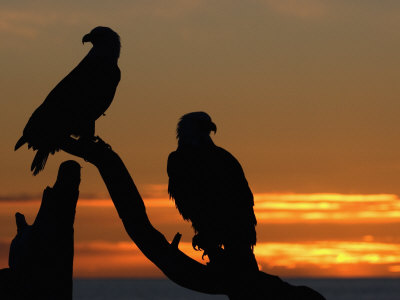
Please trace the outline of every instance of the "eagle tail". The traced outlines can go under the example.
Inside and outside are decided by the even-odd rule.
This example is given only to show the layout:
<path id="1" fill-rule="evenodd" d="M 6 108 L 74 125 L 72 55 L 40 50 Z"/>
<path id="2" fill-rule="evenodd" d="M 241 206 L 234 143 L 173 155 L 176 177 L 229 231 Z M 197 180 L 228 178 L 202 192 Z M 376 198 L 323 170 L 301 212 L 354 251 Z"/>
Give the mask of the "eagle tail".
<path id="1" fill-rule="evenodd" d="M 25 136 L 22 136 L 17 142 L 15 146 L 14 151 L 18 150 L 19 148 L 27 142 Z"/>
<path id="2" fill-rule="evenodd" d="M 31 166 L 31 171 L 33 171 L 33 175 L 36 176 L 40 171 L 44 169 L 46 163 L 49 155 L 49 151 L 39 149 L 35 156 Z"/>

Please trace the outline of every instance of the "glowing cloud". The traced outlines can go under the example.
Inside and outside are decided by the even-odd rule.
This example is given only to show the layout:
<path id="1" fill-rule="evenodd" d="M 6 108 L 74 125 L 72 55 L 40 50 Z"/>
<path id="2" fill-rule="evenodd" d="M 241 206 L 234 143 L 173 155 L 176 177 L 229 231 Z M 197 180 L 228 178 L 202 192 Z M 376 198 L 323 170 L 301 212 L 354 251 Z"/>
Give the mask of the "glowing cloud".
<path id="1" fill-rule="evenodd" d="M 397 195 L 389 194 L 376 194 L 369 195 L 347 194 L 255 194 L 255 208 L 258 221 L 262 223 L 287 222 L 291 223 L 298 222 L 348 222 L 352 223 L 373 222 L 385 223 L 394 222 L 400 222 L 400 200 Z"/>
<path id="2" fill-rule="evenodd" d="M 355 276 L 397 276 L 400 272 L 400 244 L 391 244 L 368 242 L 319 241 L 308 243 L 259 243 L 255 248 L 255 254 L 262 270 L 275 274 L 279 269 L 279 273 L 288 276 L 307 276 L 307 270 L 313 270 L 313 276 L 339 277 L 344 276 L 350 277 Z M 121 276 L 125 277 L 162 276 L 159 271 L 137 248 L 132 242 L 116 242 L 92 241 L 94 242 L 77 243 L 75 253 L 75 277 L 108 276 Z M 207 263 L 201 257 L 201 252 L 195 252 L 189 242 L 180 243 L 179 248 L 184 252 L 201 263 Z M 345 275 L 342 270 L 346 270 Z"/>
<path id="3" fill-rule="evenodd" d="M 287 276 L 305 276 L 300 272 L 307 272 L 303 269 L 314 269 L 314 276 L 327 276 L 331 277 L 344 276 L 350 277 L 363 276 L 395 276 L 400 270 L 399 266 L 400 260 L 400 244 L 394 244 L 367 242 L 320 241 L 306 243 L 259 243 L 255 249 L 255 253 L 261 266 L 265 269 L 273 270 L 278 269 L 284 269 Z M 346 274 L 338 273 L 339 269 L 347 269 Z M 364 270 L 376 270 L 372 275 Z M 353 270 L 347 268 L 349 265 L 353 266 Z"/>

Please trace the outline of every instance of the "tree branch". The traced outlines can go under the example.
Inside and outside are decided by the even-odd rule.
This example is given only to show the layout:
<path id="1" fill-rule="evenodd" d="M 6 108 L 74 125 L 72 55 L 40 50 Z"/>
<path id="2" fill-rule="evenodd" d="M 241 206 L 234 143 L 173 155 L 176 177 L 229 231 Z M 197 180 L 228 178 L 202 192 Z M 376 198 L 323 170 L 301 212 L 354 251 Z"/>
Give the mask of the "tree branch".
<path id="1" fill-rule="evenodd" d="M 148 218 L 144 203 L 128 171 L 119 156 L 105 143 L 100 138 L 97 142 L 89 141 L 75 140 L 71 138 L 65 141 L 61 148 L 65 151 L 83 158 L 92 163 L 97 167 L 106 185 L 115 206 L 128 234 L 145 256 L 155 264 L 169 279 L 182 286 L 193 290 L 210 294 L 226 294 L 232 299 L 319 299 L 325 299 L 312 289 L 291 286 L 277 277 L 257 271 L 250 274 L 245 271 L 231 260 L 219 265 L 211 264 L 207 266 L 199 263 L 186 255 L 177 248 L 179 238 L 175 237 L 171 245 L 162 234 L 153 227 Z M 303 298 L 302 292 L 306 291 Z"/>

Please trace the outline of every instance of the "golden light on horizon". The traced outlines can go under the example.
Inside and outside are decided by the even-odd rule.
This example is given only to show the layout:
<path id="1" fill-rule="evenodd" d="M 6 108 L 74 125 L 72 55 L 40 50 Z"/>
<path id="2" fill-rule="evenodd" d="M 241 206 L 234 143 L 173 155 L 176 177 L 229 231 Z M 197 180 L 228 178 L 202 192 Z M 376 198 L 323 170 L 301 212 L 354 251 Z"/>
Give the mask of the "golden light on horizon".
<path id="1" fill-rule="evenodd" d="M 371 224 L 379 226 L 400 224 L 399 201 L 398 195 L 379 194 L 375 195 L 341 194 L 259 194 L 255 193 L 255 211 L 258 221 L 258 241 L 255 252 L 259 264 L 264 271 L 289 276 L 323 276 L 327 277 L 388 276 L 400 277 L 400 240 L 396 235 L 396 230 L 391 233 L 386 231 L 373 233 L 369 231 Z M 78 201 L 76 222 L 75 267 L 75 276 L 82 277 L 100 276 L 105 277 L 155 277 L 164 276 L 141 253 L 124 233 L 122 224 L 118 217 L 111 199 L 88 199 L 82 198 Z M 189 223 L 182 220 L 172 200 L 168 199 L 165 185 L 144 188 L 146 196 L 144 200 L 150 221 L 170 239 L 178 231 L 183 232 L 183 239 L 179 246 L 181 250 L 202 263 L 201 253 L 193 250 L 190 242 L 193 232 Z M 0 212 L 16 210 L 27 213 L 31 221 L 40 204 L 40 199 L 23 202 L 7 201 L 0 202 Z M 285 227 L 291 225 L 296 227 L 305 226 L 310 238 L 306 238 L 307 232 L 302 233 L 303 239 L 268 241 L 270 234 L 270 227 L 275 226 L 286 239 L 291 239 Z M 361 226 L 363 234 L 349 238 L 334 227 L 339 226 Z M 323 224 L 330 225 L 328 236 L 319 231 L 319 238 L 310 239 Z M 13 218 L 13 214 L 9 213 L 9 232 L 15 233 Z M 329 237 L 333 232 L 335 237 Z"/>
<path id="2" fill-rule="evenodd" d="M 400 244 L 391 244 L 367 242 L 321 241 L 307 243 L 258 243 L 254 250 L 261 269 L 267 272 L 274 270 L 285 270 L 286 276 L 306 276 L 305 269 L 314 269 L 315 276 L 336 277 L 366 277 L 377 276 L 372 274 L 363 274 L 361 270 L 367 269 L 371 270 L 375 269 L 378 275 L 395 277 L 400 275 Z M 130 242 L 107 243 L 99 241 L 76 244 L 75 277 L 110 276 L 109 270 L 120 270 L 119 276 L 125 277 L 156 276 L 161 276 L 161 272 L 146 258 L 142 256 L 140 252 L 134 244 Z M 181 250 L 201 263 L 208 262 L 201 258 L 201 252 L 193 250 L 191 243 L 183 242 L 178 246 Z M 336 271 L 344 267 L 348 269 L 349 265 L 354 267 L 354 272 L 349 271 L 345 274 L 336 274 Z M 137 274 L 137 268 L 148 270 L 144 273 Z"/>
<path id="3" fill-rule="evenodd" d="M 379 275 L 397 277 L 400 271 L 398 267 L 400 260 L 400 244 L 365 242 L 331 241 L 318 241 L 306 243 L 263 243 L 256 246 L 255 253 L 260 264 L 265 266 L 264 268 L 271 269 L 280 268 L 286 269 L 288 275 L 291 269 L 294 277 L 297 269 L 307 267 L 315 270 L 316 274 L 323 273 L 329 277 L 339 277 L 344 276 L 335 274 L 335 270 L 339 269 L 342 266 L 347 266 L 351 265 L 355 267 L 355 272 L 348 271 L 345 276 L 348 277 L 366 277 L 377 276 L 377 274 L 373 275 L 364 274 L 360 269 L 376 269 Z M 316 276 L 322 276 L 321 274 Z"/>
<path id="4" fill-rule="evenodd" d="M 333 222 L 340 221 L 363 222 L 398 222 L 400 219 L 400 200 L 397 195 L 391 194 L 362 195 L 354 194 L 286 194 L 266 193 L 258 194 L 254 194 L 255 204 L 254 208 L 259 223 L 280 221 L 278 222 L 305 222 L 310 221 Z M 175 205 L 172 200 L 168 198 L 165 185 L 155 185 L 154 197 L 151 190 L 147 190 L 147 195 L 144 199 L 146 208 L 169 209 L 175 209 Z M 111 199 L 103 198 L 104 199 L 81 198 L 78 203 L 78 207 L 114 207 L 113 203 Z M 13 200 L 3 200 L 1 205 L 13 207 L 17 203 Z M 35 206 L 40 198 L 30 200 L 21 202 L 26 205 Z M 164 194 L 163 198 L 160 194 Z"/>

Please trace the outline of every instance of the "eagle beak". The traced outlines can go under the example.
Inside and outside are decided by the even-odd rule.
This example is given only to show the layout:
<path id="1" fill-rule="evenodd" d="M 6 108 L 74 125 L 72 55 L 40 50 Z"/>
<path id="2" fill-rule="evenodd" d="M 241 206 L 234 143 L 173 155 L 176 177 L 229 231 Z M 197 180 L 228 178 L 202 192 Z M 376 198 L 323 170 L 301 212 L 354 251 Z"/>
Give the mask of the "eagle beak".
<path id="1" fill-rule="evenodd" d="M 91 35 L 89 34 L 87 34 L 83 36 L 82 40 L 82 44 L 84 44 L 86 42 L 91 42 Z"/>
<path id="2" fill-rule="evenodd" d="M 211 121 L 210 131 L 211 131 L 215 132 L 213 133 L 216 134 L 217 130 L 216 124 L 212 122 Z"/>

